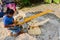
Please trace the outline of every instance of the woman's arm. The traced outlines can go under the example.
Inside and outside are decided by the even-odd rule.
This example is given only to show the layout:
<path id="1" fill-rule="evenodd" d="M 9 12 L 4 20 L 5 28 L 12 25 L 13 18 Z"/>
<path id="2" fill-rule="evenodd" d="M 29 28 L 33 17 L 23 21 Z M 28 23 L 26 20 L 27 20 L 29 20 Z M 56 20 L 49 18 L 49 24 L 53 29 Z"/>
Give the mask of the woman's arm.
<path id="1" fill-rule="evenodd" d="M 12 25 L 5 25 L 5 28 L 13 27 L 17 25 L 14 24 L 10 24 Z"/>

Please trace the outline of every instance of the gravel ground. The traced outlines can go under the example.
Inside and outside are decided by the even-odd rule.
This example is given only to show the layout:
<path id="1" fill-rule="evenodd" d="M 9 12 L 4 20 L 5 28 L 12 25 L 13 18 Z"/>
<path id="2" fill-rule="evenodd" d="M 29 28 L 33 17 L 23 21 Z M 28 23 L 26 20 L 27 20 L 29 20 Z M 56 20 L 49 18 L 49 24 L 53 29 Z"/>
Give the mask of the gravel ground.
<path id="1" fill-rule="evenodd" d="M 53 10 L 54 11 L 53 14 L 54 14 L 58 17 L 60 17 L 60 4 L 56 4 L 52 3 L 50 4 L 41 4 L 34 7 L 28 7 L 21 9 L 22 11 L 27 13 L 28 12 L 32 12 L 43 11 L 49 9 Z"/>
<path id="2" fill-rule="evenodd" d="M 59 30 L 60 26 L 60 13 L 59 15 L 60 11 L 60 4 L 46 4 L 44 5 L 43 3 L 42 5 L 30 8 L 26 8 L 22 9 L 21 10 L 26 13 L 29 12 L 27 13 L 31 12 L 44 11 L 42 10 L 51 9 L 55 11 L 51 13 L 53 14 L 50 13 L 46 15 L 39 17 L 33 20 L 38 20 L 38 22 L 42 20 L 44 20 L 48 18 L 50 19 L 48 22 L 43 25 L 41 25 L 41 28 L 40 26 L 42 33 L 39 35 L 35 36 L 31 35 L 33 36 L 30 35 L 25 33 L 20 35 L 15 39 L 17 40 L 30 40 L 28 39 L 25 38 L 27 38 L 27 34 L 29 38 L 32 37 L 32 39 L 29 39 L 31 40 L 33 39 L 33 40 L 37 40 L 35 39 L 40 40 L 60 40 L 59 37 L 60 39 L 59 35 L 60 37 L 60 28 Z M 3 25 L 2 18 L 0 18 L 0 26 L 1 24 L 0 31 L 0 40 L 4 40 L 7 36 L 8 37 L 9 34 L 7 33 L 10 31 L 6 31 L 8 30 L 4 28 Z M 21 38 L 23 34 L 24 36 L 24 38 L 22 39 Z M 28 13 L 28 15 L 29 15 L 29 14 Z M 25 36 L 25 34 L 26 34 L 26 35 Z M 11 39 L 10 38 L 10 40 L 11 40 Z"/>
<path id="3" fill-rule="evenodd" d="M 40 26 L 42 33 L 40 35 L 34 36 L 32 37 L 34 37 L 38 40 L 59 40 L 59 33 L 60 21 L 60 17 L 59 19 L 56 15 L 49 13 L 49 14 L 36 18 L 34 18 L 36 19 L 29 21 L 33 23 L 33 21 L 41 22 L 42 21 L 49 18 L 49 21 L 43 25 Z M 30 15 L 32 14 L 27 14 Z"/>
<path id="4" fill-rule="evenodd" d="M 47 14 L 47 15 L 41 17 L 36 20 L 43 18 L 42 20 L 49 18 L 50 20 L 46 23 L 40 27 L 42 32 L 42 34 L 41 34 L 37 36 L 36 35 L 37 40 L 58 40 L 59 36 L 59 32 L 58 28 L 60 27 L 60 22 L 59 24 L 60 20 L 59 22 L 60 19 L 55 16 L 56 15 L 51 14 Z"/>

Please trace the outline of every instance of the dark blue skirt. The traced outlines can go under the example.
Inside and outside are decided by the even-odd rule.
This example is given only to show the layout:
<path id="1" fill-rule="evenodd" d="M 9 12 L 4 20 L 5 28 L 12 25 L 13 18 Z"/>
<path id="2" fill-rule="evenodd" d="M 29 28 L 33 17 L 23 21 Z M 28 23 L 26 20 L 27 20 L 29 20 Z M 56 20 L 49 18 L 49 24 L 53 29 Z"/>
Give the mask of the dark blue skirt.
<path id="1" fill-rule="evenodd" d="M 4 16 L 4 12 L 0 12 L 0 18 Z"/>

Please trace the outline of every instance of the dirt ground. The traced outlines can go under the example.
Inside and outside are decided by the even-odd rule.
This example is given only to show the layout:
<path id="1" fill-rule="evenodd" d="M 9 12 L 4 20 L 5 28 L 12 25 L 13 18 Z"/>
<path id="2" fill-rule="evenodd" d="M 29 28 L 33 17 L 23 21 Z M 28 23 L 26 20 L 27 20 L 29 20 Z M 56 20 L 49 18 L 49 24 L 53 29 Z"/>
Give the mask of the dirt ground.
<path id="1" fill-rule="evenodd" d="M 53 4 L 53 3 L 52 4 L 42 4 L 42 5 L 39 5 L 34 7 L 27 7 L 27 8 L 24 8 L 18 11 L 21 11 L 25 13 L 28 13 L 31 12 L 32 13 L 33 12 L 33 13 L 36 13 L 37 11 L 43 11 L 48 9 L 50 9 L 54 11 L 46 15 L 39 17 L 33 20 L 38 20 L 38 23 L 40 20 L 45 20 L 46 19 L 49 18 L 50 20 L 48 22 L 40 27 L 42 32 L 40 35 L 34 36 L 32 35 L 32 36 L 30 35 L 31 37 L 34 37 L 31 39 L 30 40 L 32 40 L 32 39 L 35 38 L 35 40 L 37 39 L 37 40 L 60 40 L 60 4 Z M 1 27 L 0 27 L 0 40 L 4 40 L 9 35 L 7 29 L 6 29 L 3 26 L 2 18 L 0 18 L 0 25 Z M 16 40 L 29 40 L 29 39 L 26 39 L 27 38 L 27 35 L 24 35 L 25 38 L 21 39 L 20 37 L 22 37 L 22 35 L 19 35 L 16 39 Z M 28 14 L 28 15 L 30 15 Z M 29 35 L 29 34 L 28 34 Z"/>
<path id="2" fill-rule="evenodd" d="M 50 3 L 52 4 L 41 4 L 34 7 L 28 7 L 21 9 L 23 12 L 34 12 L 41 11 L 49 9 L 55 11 L 52 13 L 58 16 L 56 17 L 60 17 L 60 4 L 56 4 Z"/>

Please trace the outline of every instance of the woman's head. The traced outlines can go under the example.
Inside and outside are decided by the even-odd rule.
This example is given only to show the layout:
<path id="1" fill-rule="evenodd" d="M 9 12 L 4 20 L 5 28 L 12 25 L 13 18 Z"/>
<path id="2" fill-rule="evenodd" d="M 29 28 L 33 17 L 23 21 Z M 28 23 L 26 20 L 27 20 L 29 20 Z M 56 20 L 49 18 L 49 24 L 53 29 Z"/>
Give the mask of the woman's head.
<path id="1" fill-rule="evenodd" d="M 14 14 L 14 10 L 7 8 L 6 14 L 8 15 L 6 16 L 12 17 Z"/>

